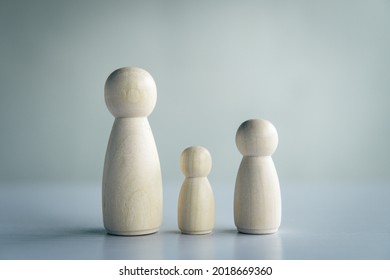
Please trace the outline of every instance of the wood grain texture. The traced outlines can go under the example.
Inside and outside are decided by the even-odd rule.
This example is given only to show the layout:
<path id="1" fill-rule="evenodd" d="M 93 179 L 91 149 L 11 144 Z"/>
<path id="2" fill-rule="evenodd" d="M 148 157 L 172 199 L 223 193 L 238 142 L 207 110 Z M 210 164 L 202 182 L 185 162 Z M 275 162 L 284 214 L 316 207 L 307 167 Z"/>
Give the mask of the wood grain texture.
<path id="1" fill-rule="evenodd" d="M 278 176 L 271 155 L 276 149 L 278 142 L 277 132 L 273 125 L 269 122 L 264 120 L 250 120 L 243 123 L 239 128 L 236 135 L 236 143 L 239 150 L 243 156 L 238 172 L 236 181 L 234 197 L 234 218 L 235 224 L 239 232 L 251 234 L 267 234 L 276 232 L 280 226 L 281 220 L 281 197 Z"/>
<path id="2" fill-rule="evenodd" d="M 162 221 L 162 178 L 158 153 L 153 134 L 146 116 L 153 110 L 156 97 L 155 86 L 149 84 L 155 81 L 140 68 L 125 68 L 112 73 L 106 83 L 105 93 L 107 105 L 116 117 L 113 126 L 107 148 L 104 166 L 102 188 L 102 197 L 103 219 L 104 225 L 108 233 L 119 235 L 139 235 L 148 234 L 158 231 Z M 118 76 L 113 76 L 115 72 Z"/>
<path id="3" fill-rule="evenodd" d="M 185 149 L 180 158 L 180 167 L 183 173 L 186 177 L 181 187 L 178 200 L 178 226 L 182 233 L 189 234 L 206 234 L 212 232 L 215 221 L 215 210 L 214 195 L 211 186 L 207 177 L 211 169 L 212 165 L 211 156 L 208 150 L 199 146 L 196 146 Z"/>

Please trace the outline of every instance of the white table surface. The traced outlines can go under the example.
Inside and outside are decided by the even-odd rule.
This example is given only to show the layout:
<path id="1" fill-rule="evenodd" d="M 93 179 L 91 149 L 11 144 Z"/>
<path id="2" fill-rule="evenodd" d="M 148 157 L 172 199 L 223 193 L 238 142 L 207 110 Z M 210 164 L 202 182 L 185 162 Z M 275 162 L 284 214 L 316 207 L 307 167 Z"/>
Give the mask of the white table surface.
<path id="1" fill-rule="evenodd" d="M 95 184 L 37 183 L 0 183 L 0 259 L 200 259 L 390 259 L 390 184 L 330 185 L 281 185 L 283 211 L 282 224 L 278 233 L 270 235 L 249 235 L 237 233 L 233 220 L 233 198 L 234 184 L 213 184 L 216 203 L 216 225 L 213 234 L 199 236 L 183 235 L 178 231 L 176 218 L 177 198 L 181 183 L 164 185 L 164 221 L 159 233 L 145 236 L 129 237 L 112 236 L 105 233 L 102 223 L 101 206 L 101 188 L 99 182 Z"/>

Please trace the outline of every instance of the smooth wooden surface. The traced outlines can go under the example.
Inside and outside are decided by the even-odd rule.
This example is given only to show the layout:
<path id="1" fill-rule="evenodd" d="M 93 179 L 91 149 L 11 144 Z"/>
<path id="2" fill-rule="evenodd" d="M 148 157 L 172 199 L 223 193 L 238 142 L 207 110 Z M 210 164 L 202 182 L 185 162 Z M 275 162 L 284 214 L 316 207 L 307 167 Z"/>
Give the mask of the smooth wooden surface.
<path id="1" fill-rule="evenodd" d="M 135 67 L 123 67 L 112 72 L 107 79 L 105 84 L 104 93 L 105 101 L 108 108 L 114 117 L 147 117 L 153 110 L 156 104 L 157 98 L 157 90 L 155 82 L 153 78 L 146 70 Z"/>
<path id="2" fill-rule="evenodd" d="M 162 179 L 158 153 L 153 134 L 146 116 L 151 113 L 156 102 L 156 89 L 153 79 L 145 70 L 137 68 L 123 68 L 113 72 L 107 80 L 105 88 L 105 99 L 110 112 L 116 117 L 114 123 L 108 143 L 104 165 L 102 188 L 102 201 L 104 226 L 109 233 L 117 235 L 141 235 L 157 232 L 162 222 L 162 208 L 163 204 Z"/>
<path id="3" fill-rule="evenodd" d="M 211 155 L 208 150 L 203 147 L 195 146 L 184 150 L 180 158 L 180 167 L 185 177 L 185 178 L 180 190 L 178 202 L 178 226 L 182 233 L 189 234 L 204 234 L 212 232 L 215 221 L 215 214 L 214 195 L 207 176 L 210 172 L 212 165 Z"/>
<path id="4" fill-rule="evenodd" d="M 153 139 L 153 135 L 148 122 L 146 118 L 117 118 L 114 123 L 109 142 L 106 155 L 103 179 L 103 214 L 104 224 L 108 232 L 115 234 L 126 235 L 135 235 L 152 233 L 157 231 L 161 224 L 162 216 L 162 180 L 158 156 L 156 146 Z"/>
<path id="5" fill-rule="evenodd" d="M 238 172 L 236 180 L 234 200 L 234 218 L 235 224 L 239 232 L 251 234 L 264 234 L 275 233 L 279 228 L 281 221 L 281 196 L 278 176 L 271 155 L 276 149 L 278 142 L 278 137 L 276 129 L 269 121 L 263 120 L 249 120 L 241 124 L 236 135 L 236 143 L 239 150 L 243 156 Z"/>
<path id="6" fill-rule="evenodd" d="M 267 234 L 276 232 L 280 226 L 281 220 L 281 197 L 278 179 L 272 158 L 270 157 L 256 157 L 244 156 L 240 165 L 238 173 L 235 191 L 234 206 L 234 218 L 238 231 L 251 234 Z"/>

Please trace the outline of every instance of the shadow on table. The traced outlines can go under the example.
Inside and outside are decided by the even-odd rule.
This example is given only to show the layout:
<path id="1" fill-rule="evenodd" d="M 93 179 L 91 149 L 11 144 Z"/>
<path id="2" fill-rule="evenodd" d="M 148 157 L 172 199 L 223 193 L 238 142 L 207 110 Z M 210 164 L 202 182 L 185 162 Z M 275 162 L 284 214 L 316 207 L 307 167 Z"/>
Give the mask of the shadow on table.
<path id="1" fill-rule="evenodd" d="M 219 229 L 210 234 L 202 235 L 186 235 L 177 230 L 162 230 L 158 233 L 141 236 L 116 236 L 107 234 L 103 228 L 73 228 L 44 230 L 45 228 L 21 231 L 18 235 L 14 233 L 8 235 L 3 233 L 1 237 L 1 245 L 0 259 L 106 259 L 129 259 L 152 260 L 165 259 L 283 259 L 283 252 L 281 238 L 278 233 L 270 235 L 249 235 L 237 233 L 236 229 Z"/>

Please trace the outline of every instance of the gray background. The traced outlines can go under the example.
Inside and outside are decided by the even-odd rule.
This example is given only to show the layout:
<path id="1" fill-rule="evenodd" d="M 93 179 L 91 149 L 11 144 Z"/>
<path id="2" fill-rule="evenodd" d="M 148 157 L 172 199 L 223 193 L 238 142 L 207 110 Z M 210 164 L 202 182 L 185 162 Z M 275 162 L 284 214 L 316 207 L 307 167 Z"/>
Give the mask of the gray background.
<path id="1" fill-rule="evenodd" d="M 203 144 L 213 155 L 213 168 L 209 180 L 233 187 L 241 156 L 235 146 L 234 137 L 239 124 L 249 118 L 265 118 L 274 123 L 279 133 L 279 147 L 273 156 L 282 184 L 302 182 L 315 185 L 322 183 L 388 182 L 390 178 L 389 120 L 390 88 L 390 1 L 363 1 L 7 1 L 1 0 L 0 8 L 0 180 L 5 181 L 31 182 L 37 181 L 100 182 L 105 151 L 113 120 L 104 103 L 103 88 L 107 76 L 118 67 L 137 66 L 147 69 L 154 76 L 158 90 L 157 106 L 149 118 L 159 151 L 164 181 L 180 183 L 183 177 L 178 168 L 178 158 L 184 147 Z"/>
<path id="2" fill-rule="evenodd" d="M 389 108 L 390 100 L 390 1 L 66 1 L 0 1 L 0 259 L 390 259 L 390 206 L 388 202 L 390 188 Z M 160 233 L 139 237 L 119 237 L 107 235 L 103 228 L 101 210 L 101 180 L 105 151 L 113 120 L 104 102 L 103 91 L 105 80 L 112 71 L 122 66 L 138 66 L 147 69 L 154 77 L 158 90 L 157 106 L 149 118 L 159 151 L 164 181 L 164 218 Z M 234 141 L 237 127 L 249 118 L 265 118 L 274 123 L 279 133 L 279 146 L 273 157 L 281 183 L 283 211 L 281 229 L 274 235 L 246 235 L 237 233 L 233 221 L 233 193 L 236 174 L 241 158 Z M 213 158 L 213 168 L 209 178 L 215 194 L 216 222 L 213 234 L 202 236 L 180 235 L 176 220 L 177 197 L 183 177 L 177 164 L 182 149 L 192 145 L 203 145 L 209 149 Z"/>

